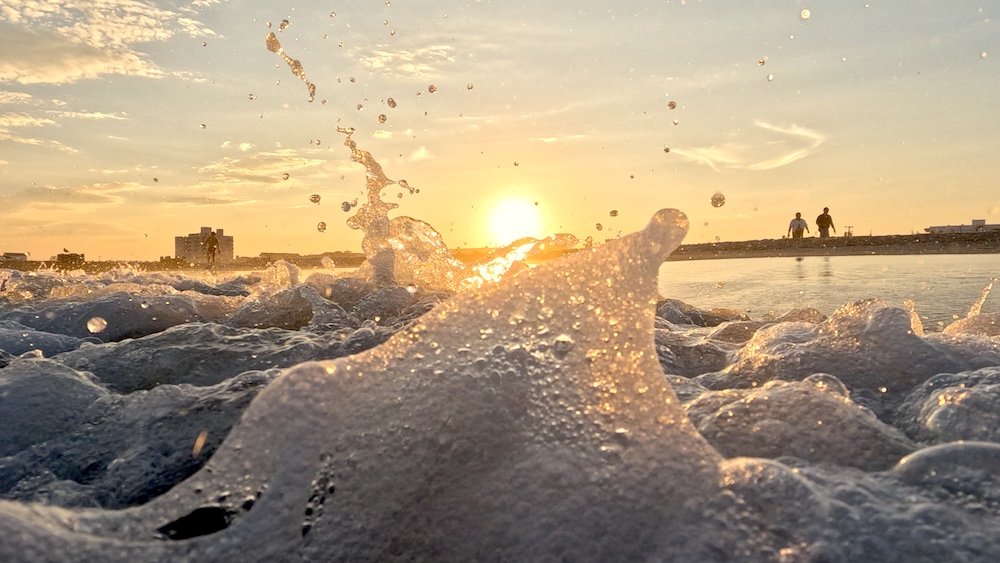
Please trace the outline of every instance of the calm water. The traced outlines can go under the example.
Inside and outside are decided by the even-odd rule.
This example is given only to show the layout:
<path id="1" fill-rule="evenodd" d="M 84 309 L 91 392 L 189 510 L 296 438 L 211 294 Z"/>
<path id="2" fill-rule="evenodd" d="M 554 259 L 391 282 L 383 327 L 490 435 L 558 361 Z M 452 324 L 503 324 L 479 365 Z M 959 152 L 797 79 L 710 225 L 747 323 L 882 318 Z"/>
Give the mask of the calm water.
<path id="1" fill-rule="evenodd" d="M 771 311 L 780 314 L 797 307 L 812 307 L 828 315 L 841 305 L 863 298 L 878 298 L 893 306 L 903 306 L 906 300 L 913 300 L 927 330 L 938 330 L 956 318 L 964 317 L 992 277 L 1000 275 L 1000 255 L 933 255 L 929 256 L 860 256 L 759 258 L 668 262 L 661 267 L 659 285 L 661 294 L 703 308 L 722 307 L 740 310 L 757 319 Z M 983 312 L 1000 311 L 1000 286 L 984 303 Z"/>

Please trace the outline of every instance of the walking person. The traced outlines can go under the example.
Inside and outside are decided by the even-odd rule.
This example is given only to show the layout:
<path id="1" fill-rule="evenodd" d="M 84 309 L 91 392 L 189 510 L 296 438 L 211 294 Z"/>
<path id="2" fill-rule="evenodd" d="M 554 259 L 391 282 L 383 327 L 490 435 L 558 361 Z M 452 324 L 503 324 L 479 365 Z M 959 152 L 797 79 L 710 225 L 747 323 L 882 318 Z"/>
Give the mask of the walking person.
<path id="1" fill-rule="evenodd" d="M 215 232 L 213 231 L 205 241 L 205 245 L 207 261 L 207 267 L 210 268 L 214 266 L 216 261 L 216 256 L 219 246 L 219 242 Z"/>
<path id="2" fill-rule="evenodd" d="M 797 212 L 794 219 L 789 223 L 788 233 L 793 238 L 803 238 L 804 232 L 808 232 L 808 226 L 806 221 L 801 217 L 801 213 Z"/>
<path id="3" fill-rule="evenodd" d="M 836 231 L 832 218 L 829 214 L 829 207 L 823 207 L 823 213 L 818 216 L 816 220 L 820 238 L 827 238 L 831 235 L 829 234 L 831 227 L 835 233 Z"/>

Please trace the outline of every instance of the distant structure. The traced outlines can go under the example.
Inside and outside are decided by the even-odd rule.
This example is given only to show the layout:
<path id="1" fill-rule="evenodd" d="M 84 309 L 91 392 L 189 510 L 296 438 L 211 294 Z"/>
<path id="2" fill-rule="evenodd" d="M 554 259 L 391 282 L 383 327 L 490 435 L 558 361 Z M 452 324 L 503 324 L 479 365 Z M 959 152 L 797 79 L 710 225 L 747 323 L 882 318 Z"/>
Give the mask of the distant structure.
<path id="1" fill-rule="evenodd" d="M 81 253 L 58 253 L 56 256 L 54 261 L 56 265 L 65 268 L 81 268 L 85 262 L 85 255 Z"/>
<path id="2" fill-rule="evenodd" d="M 933 226 L 923 229 L 930 234 L 945 234 L 968 233 L 972 233 L 995 232 L 1000 231 L 1000 224 L 986 224 L 985 219 L 973 219 L 971 225 L 963 225 Z"/>
<path id="3" fill-rule="evenodd" d="M 2 260 L 21 261 L 27 261 L 29 256 L 25 253 L 22 253 L 4 252 L 2 256 Z"/>
<path id="4" fill-rule="evenodd" d="M 201 263 L 207 261 L 205 243 L 212 231 L 212 227 L 201 227 L 200 232 L 187 235 L 187 236 L 175 236 L 175 258 L 192 263 Z M 234 261 L 234 236 L 224 236 L 224 229 L 215 229 L 219 244 L 216 261 L 221 263 Z"/>

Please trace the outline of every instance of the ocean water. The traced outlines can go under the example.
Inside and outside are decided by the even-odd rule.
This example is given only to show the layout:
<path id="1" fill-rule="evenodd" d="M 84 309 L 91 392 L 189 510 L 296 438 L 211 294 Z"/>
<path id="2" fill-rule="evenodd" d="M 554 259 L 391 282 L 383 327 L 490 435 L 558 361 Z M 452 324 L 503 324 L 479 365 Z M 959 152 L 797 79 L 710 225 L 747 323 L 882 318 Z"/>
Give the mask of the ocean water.
<path id="1" fill-rule="evenodd" d="M 643 230 L 529 269 L 523 262 L 539 244 L 573 244 L 567 237 L 520 242 L 470 267 L 452 260 L 434 228 L 411 217 L 390 218 L 378 195 L 389 180 L 345 130 L 353 159 L 368 170 L 369 200 L 354 216 L 369 263 L 355 272 L 304 272 L 282 261 L 261 272 L 222 274 L 144 273 L 125 268 L 97 275 L 1 271 L 0 313 L 0 561 L 997 561 L 1000 551 L 1000 313 L 974 308 L 989 280 L 970 273 L 973 295 L 961 295 L 971 313 L 934 331 L 923 329 L 923 298 L 914 294 L 914 312 L 875 298 L 902 273 L 859 265 L 853 275 L 872 273 L 853 296 L 823 297 L 815 309 L 797 300 L 763 302 L 767 293 L 816 291 L 850 270 L 851 261 L 662 264 L 687 233 L 688 220 L 680 210 L 660 209 Z M 927 286 L 953 282 L 933 276 Z M 721 298 L 737 292 L 735 307 Z"/>
<path id="2" fill-rule="evenodd" d="M 892 306 L 905 307 L 911 301 L 925 328 L 939 331 L 956 320 L 966 316 L 992 278 L 1000 276 L 1000 255 L 961 255 L 789 257 L 666 262 L 661 268 L 660 293 L 700 307 L 721 307 L 739 310 L 754 318 L 760 318 L 770 314 L 780 315 L 794 308 L 815 308 L 828 315 L 841 305 L 863 297 L 879 299 Z M 1000 312 L 1000 300 L 992 296 L 983 303 L 982 311 Z"/>

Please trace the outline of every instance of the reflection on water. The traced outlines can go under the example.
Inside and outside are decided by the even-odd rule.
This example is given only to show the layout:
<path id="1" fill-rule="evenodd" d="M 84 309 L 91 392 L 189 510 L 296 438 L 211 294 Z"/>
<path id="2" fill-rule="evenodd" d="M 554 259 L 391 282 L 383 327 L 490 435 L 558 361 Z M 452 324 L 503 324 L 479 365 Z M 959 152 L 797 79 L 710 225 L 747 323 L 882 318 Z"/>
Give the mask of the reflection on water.
<path id="1" fill-rule="evenodd" d="M 893 306 L 903 307 L 911 299 L 927 330 L 941 330 L 943 326 L 966 315 L 985 287 L 1000 269 L 1000 255 L 931 255 L 927 256 L 856 256 L 769 258 L 668 262 L 662 266 L 659 287 L 663 296 L 682 300 L 701 307 L 722 307 L 742 310 L 755 319 L 770 313 L 781 314 L 793 308 L 812 307 L 828 315 L 841 305 L 863 298 L 877 298 Z M 995 300 L 986 299 L 983 312 L 997 311 Z"/>

